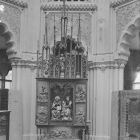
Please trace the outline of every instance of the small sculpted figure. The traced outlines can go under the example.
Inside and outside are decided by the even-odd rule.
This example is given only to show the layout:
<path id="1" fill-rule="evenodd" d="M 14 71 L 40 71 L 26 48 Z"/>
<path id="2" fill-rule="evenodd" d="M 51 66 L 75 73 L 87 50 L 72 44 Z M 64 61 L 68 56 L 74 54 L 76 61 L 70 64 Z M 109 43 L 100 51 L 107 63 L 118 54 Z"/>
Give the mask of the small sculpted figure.
<path id="1" fill-rule="evenodd" d="M 61 101 L 59 96 L 56 96 L 52 105 L 51 111 L 52 109 L 51 113 L 52 117 L 50 118 L 53 120 L 59 120 L 61 116 L 61 107 L 62 109 L 61 105 Z"/>
<path id="2" fill-rule="evenodd" d="M 71 101 L 69 96 L 66 96 L 66 98 L 62 103 L 62 111 L 61 116 L 62 114 L 62 120 L 72 120 L 72 101 Z"/>
<path id="3" fill-rule="evenodd" d="M 42 91 L 39 95 L 38 98 L 38 102 L 47 102 L 48 98 L 47 97 L 47 93 L 46 88 L 42 86 Z"/>

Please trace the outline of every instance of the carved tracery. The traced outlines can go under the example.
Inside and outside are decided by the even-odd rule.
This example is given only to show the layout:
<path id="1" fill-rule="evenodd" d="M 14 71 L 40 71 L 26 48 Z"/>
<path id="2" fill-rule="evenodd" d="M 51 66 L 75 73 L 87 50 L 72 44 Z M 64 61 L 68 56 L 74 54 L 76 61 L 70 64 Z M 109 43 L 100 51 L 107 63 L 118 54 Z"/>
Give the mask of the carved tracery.
<path id="1" fill-rule="evenodd" d="M 39 131 L 40 140 L 49 139 L 47 140 L 64 139 L 68 140 L 73 139 L 79 139 L 79 130 L 86 128 L 86 104 L 87 88 L 86 90 L 87 84 L 87 50 L 83 46 L 81 39 L 81 13 L 78 14 L 78 23 L 77 38 L 73 38 L 73 17 L 71 17 L 70 31 L 68 33 L 68 23 L 69 18 L 66 13 L 65 4 L 64 0 L 63 7 L 64 12 L 60 18 L 61 25 L 57 27 L 55 13 L 53 16 L 54 24 L 52 29 L 53 33 L 53 42 L 54 42 L 52 46 L 50 46 L 48 38 L 49 34 L 48 29 L 46 22 L 46 17 L 45 20 L 45 28 L 44 43 L 41 54 L 38 50 L 38 60 L 37 89 L 37 99 L 36 124 Z M 60 38 L 58 41 L 56 30 L 59 27 L 60 27 L 61 35 L 60 33 Z"/>

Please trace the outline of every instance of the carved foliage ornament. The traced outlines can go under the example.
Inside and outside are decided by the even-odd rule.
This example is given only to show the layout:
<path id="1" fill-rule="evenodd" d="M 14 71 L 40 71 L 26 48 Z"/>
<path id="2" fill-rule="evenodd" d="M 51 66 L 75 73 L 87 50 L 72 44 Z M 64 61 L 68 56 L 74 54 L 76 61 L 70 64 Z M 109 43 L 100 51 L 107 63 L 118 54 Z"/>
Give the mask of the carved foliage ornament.
<path id="1" fill-rule="evenodd" d="M 27 8 L 28 4 L 25 2 L 21 0 L 0 0 L 14 5 L 15 5 L 22 8 Z"/>
<path id="2" fill-rule="evenodd" d="M 78 110 L 76 114 L 76 122 L 74 123 L 81 125 L 85 125 L 85 111 L 81 110 Z"/>
<path id="3" fill-rule="evenodd" d="M 123 69 L 125 66 L 127 61 L 123 60 L 120 60 L 116 61 L 111 61 L 105 62 L 93 63 L 89 63 L 89 69 L 99 69 L 103 71 L 105 71 L 107 69 Z"/>
<path id="4" fill-rule="evenodd" d="M 80 27 L 81 25 L 80 29 L 81 37 L 82 44 L 85 49 L 86 50 L 88 49 L 85 47 L 90 47 L 91 37 L 91 20 L 92 18 L 90 14 L 86 13 L 82 13 L 80 16 Z M 73 32 L 72 30 L 73 38 L 78 38 L 77 37 L 79 25 L 79 13 L 68 13 L 67 15 L 68 19 L 67 28 L 67 34 L 70 38 L 71 34 L 71 29 L 73 25 Z M 48 35 L 48 46 L 52 46 L 52 45 L 54 41 L 54 13 L 49 13 L 47 16 L 47 30 L 49 34 Z M 56 28 L 55 26 L 56 30 L 55 28 L 56 41 L 59 41 L 61 37 L 61 18 L 62 14 L 60 13 L 55 13 L 55 22 Z M 76 42 L 76 40 L 76 39 L 72 41 L 75 42 Z"/>
<path id="5" fill-rule="evenodd" d="M 129 2 L 134 1 L 135 0 L 112 0 L 111 3 L 111 7 L 115 8 L 121 5 L 125 4 Z"/>
<path id="6" fill-rule="evenodd" d="M 97 7 L 95 4 L 89 3 L 77 3 L 79 4 L 75 3 L 72 3 L 74 2 L 67 4 L 66 9 L 66 10 L 73 11 L 94 11 L 98 8 Z M 54 4 L 48 3 L 50 4 L 46 3 L 48 4 L 44 4 L 41 6 L 41 10 L 42 9 L 45 11 L 62 11 L 63 6 L 61 5 L 63 4 L 57 3 L 58 4 L 54 3 L 56 4 L 52 3 Z"/>

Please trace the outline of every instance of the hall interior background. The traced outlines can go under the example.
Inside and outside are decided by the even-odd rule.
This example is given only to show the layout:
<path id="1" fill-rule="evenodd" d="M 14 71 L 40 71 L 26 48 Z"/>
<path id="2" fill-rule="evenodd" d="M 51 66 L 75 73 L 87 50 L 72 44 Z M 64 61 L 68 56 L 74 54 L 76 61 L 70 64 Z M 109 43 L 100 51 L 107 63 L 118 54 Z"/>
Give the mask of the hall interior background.
<path id="1" fill-rule="evenodd" d="M 69 20 L 73 14 L 73 38 L 77 39 L 78 30 L 79 12 L 81 16 L 81 41 L 85 49 L 88 53 L 88 63 L 87 67 L 88 71 L 87 96 L 87 116 L 86 116 L 89 127 L 89 132 L 90 136 L 89 139 L 108 140 L 112 137 L 112 130 L 114 131 L 112 123 L 112 113 L 116 112 L 112 110 L 112 93 L 122 90 L 140 90 L 140 7 L 140 0 L 66 0 L 66 10 L 69 15 Z M 59 20 L 62 10 L 63 1 L 59 0 L 0 0 L 0 114 L 6 111 L 6 118 L 4 118 L 9 126 L 5 128 L 0 127 L 0 139 L 5 140 L 38 140 L 38 135 L 36 123 L 36 98 L 37 86 L 36 82 L 37 72 L 37 51 L 41 52 L 44 44 L 44 40 L 46 20 L 45 19 L 47 14 L 48 34 L 48 41 L 50 46 L 52 46 L 54 39 L 54 14 L 56 14 L 55 25 L 56 23 L 56 40 L 59 41 L 60 37 L 60 24 Z M 70 34 L 71 23 L 69 26 L 68 34 Z"/>

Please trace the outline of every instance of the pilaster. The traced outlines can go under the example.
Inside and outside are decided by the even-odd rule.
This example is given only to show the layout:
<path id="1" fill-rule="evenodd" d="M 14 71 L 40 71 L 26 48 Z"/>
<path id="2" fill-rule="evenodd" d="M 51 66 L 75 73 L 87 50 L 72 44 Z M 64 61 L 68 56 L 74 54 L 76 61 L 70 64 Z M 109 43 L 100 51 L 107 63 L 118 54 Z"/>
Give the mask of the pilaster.
<path id="1" fill-rule="evenodd" d="M 107 0 L 108 1 L 104 0 L 98 0 L 97 3 L 98 10 L 97 11 L 97 34 L 96 32 L 97 40 L 97 46 L 95 51 L 93 52 L 94 54 L 109 53 L 111 52 L 111 47 L 113 46 L 110 46 L 110 36 L 111 38 L 110 33 L 110 14 L 109 1 Z"/>
<path id="2" fill-rule="evenodd" d="M 111 60 L 110 58 L 110 61 L 102 61 L 96 62 L 98 61 L 90 62 L 89 65 L 89 98 L 88 96 L 89 101 L 88 118 L 92 123 L 92 132 L 90 138 L 96 140 L 109 140 L 111 135 L 111 104 L 112 92 L 115 91 L 122 90 L 123 88 L 123 72 L 126 62 L 126 61 L 121 59 L 115 60 Z"/>
<path id="3" fill-rule="evenodd" d="M 37 62 L 18 59 L 16 60 L 12 60 L 12 67 L 13 75 L 12 84 L 12 88 L 10 92 L 10 96 L 9 99 L 10 101 L 9 108 L 11 112 L 10 119 L 10 140 L 36 140 L 37 138 L 36 134 L 35 117 L 35 105 L 36 81 L 36 63 Z"/>
<path id="4" fill-rule="evenodd" d="M 21 22 L 21 38 L 20 42 L 21 47 L 21 51 L 23 55 L 23 57 L 27 57 L 26 54 L 29 53 L 36 53 L 38 44 L 37 43 L 39 39 L 40 27 L 40 0 L 39 1 L 37 0 L 29 0 L 28 3 L 28 8 L 24 9 L 23 13 L 22 11 Z"/>

